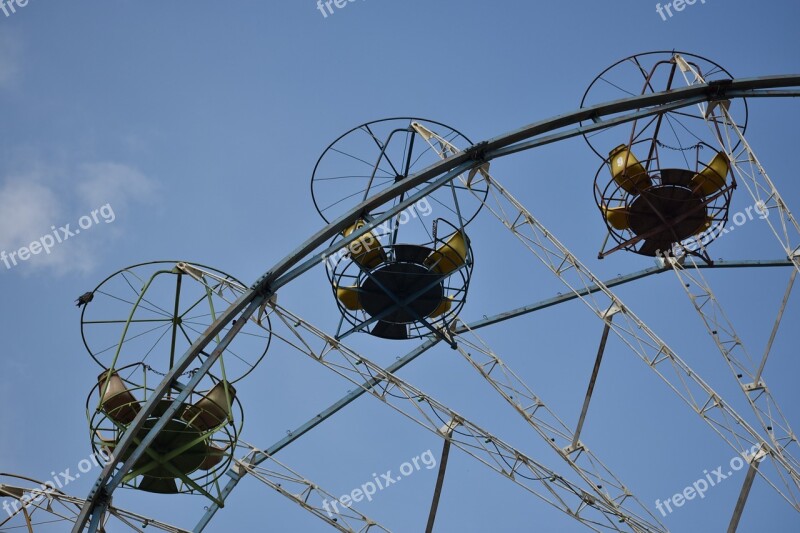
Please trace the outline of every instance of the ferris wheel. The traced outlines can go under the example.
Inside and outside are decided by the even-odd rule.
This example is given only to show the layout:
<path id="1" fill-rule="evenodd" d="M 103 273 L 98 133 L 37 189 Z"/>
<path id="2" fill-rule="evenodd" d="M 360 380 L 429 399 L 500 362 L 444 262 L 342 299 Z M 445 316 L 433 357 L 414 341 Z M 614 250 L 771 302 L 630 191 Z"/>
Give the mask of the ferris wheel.
<path id="1" fill-rule="evenodd" d="M 117 459 L 106 466 L 76 518 L 73 531 L 98 531 L 113 509 L 108 502 L 117 487 L 169 495 L 194 494 L 211 502 L 193 531 L 204 531 L 243 477 L 251 476 L 339 531 L 390 531 L 355 507 L 342 505 L 333 513 L 322 504 L 337 498 L 275 455 L 365 393 L 443 440 L 442 460 L 427 524 L 432 531 L 451 447 L 531 494 L 536 505 L 549 505 L 593 531 L 667 532 L 663 522 L 590 446 L 594 436 L 584 429 L 607 343 L 614 338 L 686 404 L 686 417 L 696 416 L 734 450 L 749 470 L 738 500 L 731 503 L 731 529 L 735 531 L 756 478 L 800 513 L 800 443 L 767 383 L 769 355 L 800 267 L 800 227 L 744 135 L 749 121 L 746 98 L 800 95 L 800 75 L 737 80 L 715 62 L 688 53 L 656 52 L 628 57 L 605 70 L 590 84 L 578 110 L 475 144 L 453 127 L 414 116 L 362 123 L 326 147 L 313 170 L 310 192 L 325 227 L 249 287 L 224 272 L 186 261 L 148 263 L 123 269 L 97 285 L 82 314 L 82 335 L 89 354 L 102 367 L 86 403 L 92 447 L 111 449 Z M 574 253 L 512 193 L 491 165 L 493 160 L 580 135 L 599 158 L 593 185 L 598 227 L 604 228 L 598 257 L 625 252 L 656 258 L 658 266 L 604 282 Z M 479 330 L 541 309 L 580 300 L 603 328 L 594 367 L 587 370 L 588 381 L 580 413 L 558 413 L 487 341 Z M 728 222 L 733 194 L 748 194 L 768 218 L 781 260 L 772 262 L 792 273 L 764 355 L 755 360 L 729 319 L 706 276 L 717 266 L 751 268 L 754 263 L 715 264 L 708 250 Z M 244 412 L 236 391 L 255 380 L 254 367 L 269 364 L 268 351 L 278 345 L 308 357 L 356 386 L 347 396 L 273 445 L 258 448 L 242 441 Z M 665 271 L 675 275 L 750 409 L 738 412 L 612 289 Z M 398 376 L 396 372 L 439 344 L 449 345 L 552 453 L 547 460 L 536 457 Z M 512 236 L 531 263 L 563 284 L 567 292 L 538 303 L 468 322 L 473 267 L 483 253 L 470 236 L 478 221 Z M 324 276 L 330 288 L 325 304 L 336 310 L 336 328 L 324 328 L 299 315 L 292 303 L 278 300 L 279 289 L 303 276 Z M 358 334 L 385 343 L 414 342 L 414 349 L 388 366 L 362 355 L 349 344 Z"/>

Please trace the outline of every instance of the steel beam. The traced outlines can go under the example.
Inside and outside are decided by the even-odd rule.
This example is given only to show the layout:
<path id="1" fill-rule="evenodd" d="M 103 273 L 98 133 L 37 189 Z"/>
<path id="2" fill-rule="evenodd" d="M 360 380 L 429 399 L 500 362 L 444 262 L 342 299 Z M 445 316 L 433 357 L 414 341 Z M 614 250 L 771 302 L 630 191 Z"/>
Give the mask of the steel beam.
<path id="1" fill-rule="evenodd" d="M 584 423 L 593 394 L 594 389 L 604 354 L 611 326 L 609 322 L 613 319 L 613 315 L 609 317 L 609 321 L 604 326 L 603 332 L 601 336 L 601 340 L 585 398 L 579 418 L 578 424 L 573 437 L 571 448 L 575 450 L 578 446 Z"/>
<path id="2" fill-rule="evenodd" d="M 702 84 L 665 92 L 636 96 L 590 107 L 534 123 L 515 131 L 478 144 L 400 181 L 362 202 L 315 234 L 261 277 L 198 338 L 167 374 L 124 435 L 118 446 L 120 457 L 133 445 L 134 437 L 179 376 L 214 338 L 245 309 L 251 314 L 242 314 L 241 320 L 246 321 L 277 289 L 311 268 L 329 253 L 337 251 L 419 199 L 429 194 L 461 174 L 494 158 L 535 147 L 522 145 L 516 150 L 500 151 L 523 141 L 586 121 L 637 110 L 626 117 L 613 117 L 617 124 L 664 112 L 662 107 L 678 108 L 704 101 L 750 97 L 761 90 L 800 87 L 800 75 L 784 75 L 734 80 L 724 84 Z M 114 477 L 117 464 L 108 464 L 96 481 L 73 529 L 73 533 L 81 533 L 89 521 L 98 502 L 111 496 L 125 472 L 122 468 Z M 293 271 L 290 270 L 363 215 L 419 186 L 425 186 L 419 193 L 410 197 L 324 252 L 315 255 Z M 167 416 L 179 407 L 178 398 L 130 456 L 138 458 L 168 420 Z M 182 393 L 189 394 L 211 366 L 198 372 Z M 550 142 L 582 134 L 584 129 L 577 128 Z M 221 346 L 235 336 L 237 328 L 232 328 L 223 340 Z M 222 352 L 216 349 L 207 362 L 213 364 Z M 600 122 L 588 127 L 593 128 L 609 124 Z M 90 533 L 98 531 L 96 526 L 90 528 Z"/>
<path id="3" fill-rule="evenodd" d="M 788 303 L 798 271 L 795 269 L 791 273 L 789 282 L 777 317 L 772 330 L 761 362 L 756 373 L 754 381 L 756 384 L 760 382 L 765 367 L 782 320 L 784 312 Z"/>

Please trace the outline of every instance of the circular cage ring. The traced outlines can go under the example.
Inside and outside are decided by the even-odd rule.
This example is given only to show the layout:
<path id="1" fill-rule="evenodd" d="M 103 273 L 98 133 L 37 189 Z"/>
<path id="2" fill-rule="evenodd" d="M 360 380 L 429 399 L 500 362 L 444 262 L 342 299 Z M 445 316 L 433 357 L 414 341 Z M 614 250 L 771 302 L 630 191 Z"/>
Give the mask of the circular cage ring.
<path id="1" fill-rule="evenodd" d="M 81 314 L 81 333 L 84 345 L 91 356 L 103 369 L 118 368 L 139 362 L 146 364 L 158 375 L 165 375 L 220 314 L 247 289 L 239 280 L 219 270 L 202 265 L 177 261 L 159 261 L 139 264 L 122 269 L 102 281 L 93 291 Z M 215 379 L 235 383 L 251 373 L 267 354 L 271 340 L 271 327 L 268 315 L 245 325 L 242 332 L 226 348 L 210 373 Z M 220 340 L 233 325 L 229 323 L 214 340 Z M 201 366 L 209 354 L 202 351 L 197 364 Z M 185 374 L 194 373 L 198 368 L 190 368 Z"/>
<path id="2" fill-rule="evenodd" d="M 630 97 L 665 91 L 688 85 L 674 58 L 679 55 L 708 82 L 717 82 L 734 79 L 732 75 L 720 65 L 699 55 L 672 51 L 656 51 L 633 55 L 618 61 L 600 73 L 589 85 L 581 100 L 581 109 Z M 646 137 L 656 138 L 665 145 L 679 151 L 690 149 L 699 141 L 712 145 L 718 144 L 718 137 L 731 133 L 731 139 L 738 139 L 731 151 L 735 151 L 741 143 L 737 133 L 732 130 L 725 132 L 712 129 L 695 105 L 663 113 L 644 119 L 583 134 L 584 139 L 595 154 L 602 159 L 606 159 L 611 149 L 621 143 L 630 145 Z M 749 112 L 746 100 L 742 98 L 731 101 L 727 112 L 743 134 L 747 130 Z M 689 145 L 684 142 L 683 137 L 691 138 Z M 581 126 L 589 125 L 591 121 L 582 121 Z M 694 75 L 689 72 L 686 76 L 690 78 Z M 720 126 L 718 119 L 715 128 Z"/>
<path id="3" fill-rule="evenodd" d="M 318 212 L 325 222 L 330 223 L 363 201 L 402 180 L 440 161 L 441 157 L 472 146 L 472 142 L 458 130 L 436 121 L 409 117 L 400 117 L 372 121 L 353 128 L 339 137 L 326 148 L 316 163 L 311 180 L 312 199 Z M 460 220 L 464 226 L 472 221 L 481 209 L 488 195 L 488 183 L 478 175 L 467 187 L 467 176 L 463 175 L 425 197 L 427 208 L 438 211 L 441 215 Z M 369 214 L 376 216 L 393 207 L 404 198 L 394 199 L 380 210 Z M 422 190 L 429 182 L 425 182 L 408 191 L 403 197 L 408 197 Z"/>

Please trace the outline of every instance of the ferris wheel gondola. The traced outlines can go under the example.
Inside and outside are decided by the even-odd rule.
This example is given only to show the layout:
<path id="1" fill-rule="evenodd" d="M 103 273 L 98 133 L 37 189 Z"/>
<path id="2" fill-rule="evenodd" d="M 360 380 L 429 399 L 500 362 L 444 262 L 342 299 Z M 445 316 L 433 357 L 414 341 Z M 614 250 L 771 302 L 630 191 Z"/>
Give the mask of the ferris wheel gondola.
<path id="1" fill-rule="evenodd" d="M 333 239 L 332 248 L 341 243 L 339 255 L 326 259 L 327 273 L 342 320 L 337 335 L 338 339 L 359 331 L 384 339 L 405 340 L 432 334 L 447 338 L 448 326 L 462 309 L 466 301 L 473 262 L 472 248 L 465 228 L 477 215 L 488 192 L 486 184 L 479 181 L 467 187 L 462 182 L 453 182 L 427 194 L 411 207 L 399 213 L 375 228 L 364 228 L 394 204 L 388 204 L 377 210 L 362 213 L 360 218 Z M 319 213 L 327 221 L 394 182 L 400 182 L 419 169 L 428 166 L 439 159 L 441 150 L 449 151 L 450 141 L 469 143 L 467 139 L 456 130 L 440 123 L 414 118 L 396 118 L 363 124 L 342 135 L 325 150 L 317 163 L 312 178 L 312 194 Z M 432 131 L 440 132 L 445 142 L 437 148 L 431 145 Z M 422 184 L 407 192 L 409 198 L 426 186 Z M 362 235 L 348 243 L 343 242 L 363 228 Z M 433 221 L 425 220 L 434 212 L 438 213 Z M 404 194 L 395 201 L 403 201 Z"/>

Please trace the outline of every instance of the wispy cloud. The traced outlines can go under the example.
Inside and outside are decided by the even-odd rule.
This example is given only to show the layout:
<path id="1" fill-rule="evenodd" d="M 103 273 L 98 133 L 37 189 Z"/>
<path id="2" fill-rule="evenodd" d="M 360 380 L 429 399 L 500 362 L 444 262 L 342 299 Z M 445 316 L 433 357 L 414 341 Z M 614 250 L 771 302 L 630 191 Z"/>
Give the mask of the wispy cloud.
<path id="1" fill-rule="evenodd" d="M 121 164 L 105 162 L 80 165 L 78 172 L 81 180 L 77 186 L 77 190 L 82 200 L 93 206 L 97 206 L 110 203 L 121 208 L 131 203 L 149 201 L 156 192 L 156 184 L 134 168 Z"/>
<path id="2" fill-rule="evenodd" d="M 49 228 L 52 220 L 61 214 L 59 202 L 55 193 L 50 189 L 40 184 L 16 178 L 8 181 L 0 190 L 0 213 L 2 213 L 3 222 L 0 226 L 0 245 L 20 242 L 28 238 L 31 228 Z"/>
<path id="3" fill-rule="evenodd" d="M 133 206 L 149 203 L 155 198 L 157 184 L 135 168 L 114 162 L 98 162 L 79 165 L 69 172 L 38 169 L 27 173 L 10 176 L 0 181 L 0 250 L 8 253 L 28 246 L 45 235 L 55 233 L 55 229 L 70 222 L 75 229 L 79 217 L 108 204 L 117 217 L 129 211 Z M 24 274 L 46 269 L 60 275 L 76 272 L 87 273 L 93 271 L 99 253 L 123 231 L 118 223 L 114 227 L 103 224 L 102 231 L 98 228 L 85 236 L 70 239 L 55 247 L 48 254 L 40 253 L 13 269 Z M 64 174 L 75 176 L 74 186 L 64 187 Z"/>

